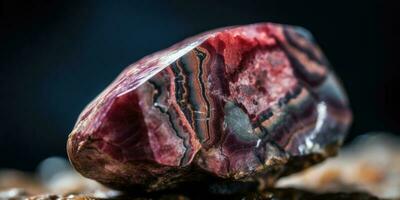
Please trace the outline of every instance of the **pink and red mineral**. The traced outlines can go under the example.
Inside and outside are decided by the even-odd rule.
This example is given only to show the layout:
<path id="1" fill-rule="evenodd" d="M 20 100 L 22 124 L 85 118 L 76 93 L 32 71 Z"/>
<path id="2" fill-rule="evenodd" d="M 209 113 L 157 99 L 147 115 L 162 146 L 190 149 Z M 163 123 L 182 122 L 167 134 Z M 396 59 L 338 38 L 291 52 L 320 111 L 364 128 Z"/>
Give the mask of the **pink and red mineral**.
<path id="1" fill-rule="evenodd" d="M 146 191 L 155 191 L 178 186 L 193 181 L 204 180 L 242 182 L 252 182 L 258 180 L 267 184 L 273 183 L 278 177 L 300 170 L 333 154 L 343 141 L 352 118 L 346 95 L 323 54 L 307 31 L 298 27 L 267 23 L 223 28 L 204 33 L 185 40 L 169 48 L 146 57 L 129 66 L 94 100 L 82 112 L 69 138 L 67 147 L 70 160 L 76 170 L 85 176 L 108 186 L 121 189 L 131 189 L 135 188 Z"/>

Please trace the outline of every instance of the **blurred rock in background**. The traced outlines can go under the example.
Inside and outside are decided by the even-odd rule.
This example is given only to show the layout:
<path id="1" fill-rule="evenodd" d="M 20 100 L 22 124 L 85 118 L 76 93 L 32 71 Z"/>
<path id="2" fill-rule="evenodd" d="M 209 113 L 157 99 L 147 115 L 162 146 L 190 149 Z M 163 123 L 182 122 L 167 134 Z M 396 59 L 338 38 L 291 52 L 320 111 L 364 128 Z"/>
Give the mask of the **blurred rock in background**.
<path id="1" fill-rule="evenodd" d="M 292 187 L 321 192 L 354 191 L 367 191 L 382 198 L 400 198 L 400 138 L 388 133 L 369 133 L 355 139 L 353 143 L 347 146 L 341 150 L 336 158 L 329 159 L 325 162 L 300 173 L 295 174 L 281 179 L 278 183 L 278 187 Z"/>

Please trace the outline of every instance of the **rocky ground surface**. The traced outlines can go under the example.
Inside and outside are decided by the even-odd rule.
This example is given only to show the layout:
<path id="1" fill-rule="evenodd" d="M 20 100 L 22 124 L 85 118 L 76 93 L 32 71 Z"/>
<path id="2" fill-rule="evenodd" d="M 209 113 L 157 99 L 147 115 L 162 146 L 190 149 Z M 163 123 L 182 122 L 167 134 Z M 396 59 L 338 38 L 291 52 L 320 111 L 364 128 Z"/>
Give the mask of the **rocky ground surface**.
<path id="1" fill-rule="evenodd" d="M 268 200 L 291 199 L 295 200 L 312 199 L 400 199 L 400 139 L 388 134 L 379 134 L 375 133 L 363 136 L 343 148 L 338 157 L 330 159 L 323 163 L 298 174 L 283 178 L 279 181 L 276 188 L 267 189 L 263 191 L 249 191 L 233 194 L 216 194 L 206 190 L 186 190 L 165 192 L 149 194 L 128 194 L 109 189 L 91 180 L 82 177 L 71 168 L 68 161 L 59 157 L 52 157 L 45 160 L 39 165 L 35 174 L 30 174 L 14 170 L 6 169 L 0 170 L 0 200 L 7 199 L 264 199 Z"/>

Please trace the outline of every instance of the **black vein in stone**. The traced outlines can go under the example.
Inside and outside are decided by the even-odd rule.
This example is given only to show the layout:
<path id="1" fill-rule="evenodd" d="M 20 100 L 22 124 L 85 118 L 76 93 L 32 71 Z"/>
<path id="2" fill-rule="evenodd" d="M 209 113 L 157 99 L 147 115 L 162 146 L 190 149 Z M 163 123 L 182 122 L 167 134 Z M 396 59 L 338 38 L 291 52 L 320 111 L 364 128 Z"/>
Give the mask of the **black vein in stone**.
<path id="1" fill-rule="evenodd" d="M 159 112 L 161 112 L 167 115 L 169 122 L 171 126 L 178 138 L 180 138 L 183 142 L 184 140 L 183 144 L 185 148 L 185 153 L 189 148 L 187 144 L 186 145 L 185 139 L 184 137 L 180 135 L 178 129 L 173 121 L 172 117 L 168 110 L 164 110 L 161 106 L 152 104 L 161 111 Z M 149 80 L 148 83 L 152 85 L 155 90 L 157 91 L 157 95 L 154 95 L 153 98 L 153 103 L 154 103 L 158 102 L 158 98 L 159 98 L 161 93 L 160 92 L 162 89 L 154 82 Z M 182 156 L 182 157 L 179 162 L 180 167 L 181 166 L 183 161 L 186 157 L 186 153 Z"/>
<path id="2" fill-rule="evenodd" d="M 204 82 L 202 81 L 203 71 L 203 62 L 206 55 L 205 53 L 197 49 L 195 49 L 196 54 L 199 59 L 199 73 L 198 78 L 201 88 L 201 93 L 203 98 L 206 103 L 207 107 L 207 119 L 209 119 L 211 117 L 210 104 L 207 98 Z M 209 120 L 206 120 L 207 132 L 208 137 L 207 140 L 203 141 L 205 142 L 210 139 L 210 134 L 209 130 L 210 130 Z"/>

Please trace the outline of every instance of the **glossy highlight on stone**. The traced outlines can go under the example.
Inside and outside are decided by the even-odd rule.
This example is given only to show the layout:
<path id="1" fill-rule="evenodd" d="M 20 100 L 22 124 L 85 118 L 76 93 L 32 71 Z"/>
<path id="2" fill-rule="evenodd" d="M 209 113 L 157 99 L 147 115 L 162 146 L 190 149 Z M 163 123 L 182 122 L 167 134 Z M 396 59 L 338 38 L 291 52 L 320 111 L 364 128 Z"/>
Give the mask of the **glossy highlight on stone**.
<path id="1" fill-rule="evenodd" d="M 70 160 L 76 170 L 83 175 L 115 188 L 124 189 L 136 188 L 147 191 L 153 191 L 174 187 L 182 183 L 200 180 L 205 177 L 213 177 L 213 181 L 227 180 L 249 182 L 262 179 L 269 183 L 273 182 L 280 176 L 300 170 L 310 164 L 321 161 L 340 145 L 351 122 L 351 113 L 346 96 L 323 54 L 307 31 L 298 27 L 267 23 L 223 28 L 204 33 L 185 40 L 167 49 L 148 56 L 129 66 L 94 100 L 82 112 L 69 138 L 67 147 Z"/>

